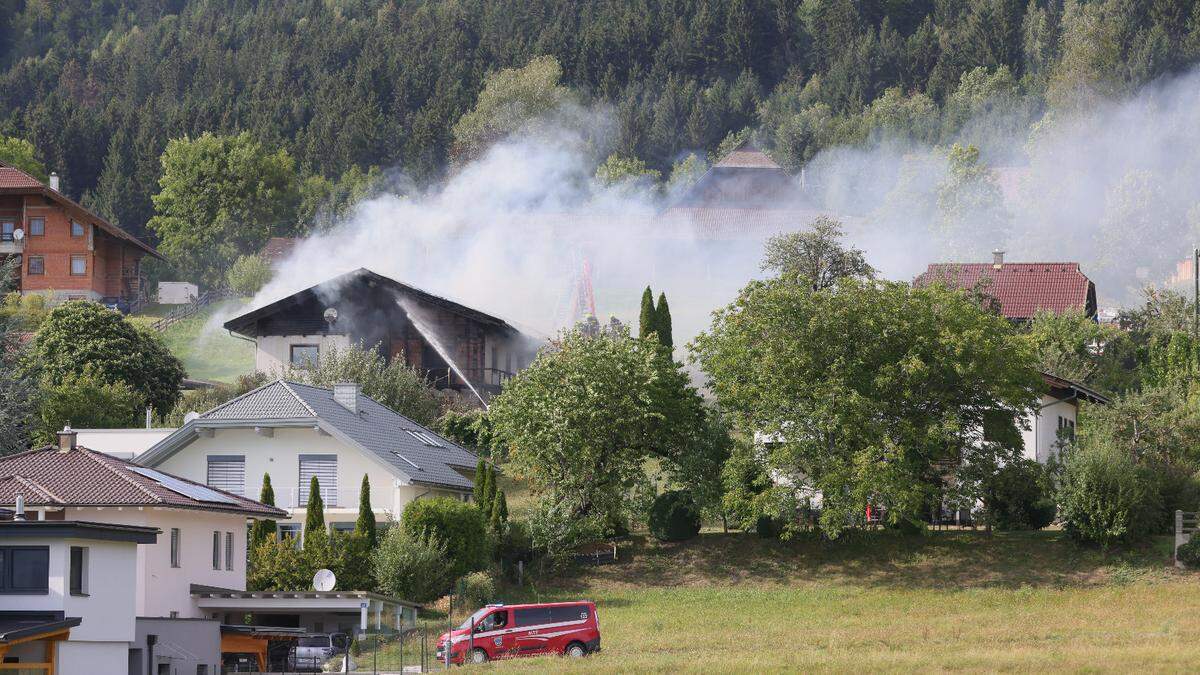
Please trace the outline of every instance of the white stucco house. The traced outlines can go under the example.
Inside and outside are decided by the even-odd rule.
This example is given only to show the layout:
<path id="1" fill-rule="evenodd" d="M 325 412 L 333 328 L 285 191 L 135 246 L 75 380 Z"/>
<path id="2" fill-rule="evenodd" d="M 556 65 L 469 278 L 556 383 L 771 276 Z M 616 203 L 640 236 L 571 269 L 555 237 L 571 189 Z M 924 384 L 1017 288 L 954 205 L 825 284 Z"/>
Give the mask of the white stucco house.
<path id="1" fill-rule="evenodd" d="M 57 445 L 0 458 L 0 506 L 14 507 L 18 496 L 23 499 L 31 519 L 69 522 L 82 521 L 154 528 L 163 532 L 156 542 L 139 547 L 134 561 L 137 583 L 126 586 L 139 617 L 209 618 L 193 599 L 190 586 L 197 584 L 245 590 L 247 520 L 287 518 L 286 511 L 142 466 L 77 445 L 74 431 L 59 432 Z"/>
<path id="2" fill-rule="evenodd" d="M 197 416 L 136 458 L 138 463 L 184 477 L 236 495 L 258 497 L 264 476 L 269 474 L 277 506 L 287 509 L 291 516 L 277 519 L 281 537 L 301 537 L 312 477 L 317 477 L 324 505 L 326 525 L 334 530 L 352 530 L 358 514 L 360 487 L 365 474 L 370 484 L 370 503 L 379 524 L 398 520 L 406 504 L 422 497 L 444 496 L 469 502 L 478 457 L 470 451 L 364 395 L 358 385 L 349 383 L 326 389 L 278 379 Z"/>
<path id="3" fill-rule="evenodd" d="M 1079 383 L 1047 373 L 1041 373 L 1046 386 L 1039 399 L 1037 408 L 1025 416 L 1021 425 L 1025 457 L 1043 464 L 1058 456 L 1064 442 L 1072 441 L 1075 437 L 1079 405 L 1081 401 L 1097 404 L 1106 405 L 1110 403 L 1110 399 L 1097 391 Z"/>
<path id="4" fill-rule="evenodd" d="M 156 528 L 81 521 L 27 521 L 18 512 L 15 520 L 0 520 L 0 661 L 21 673 L 72 674 L 84 673 L 115 674 L 127 672 L 131 649 L 135 648 L 136 601 L 131 589 L 137 586 L 139 548 L 153 545 L 159 532 Z M 208 666 L 217 667 L 215 653 Z"/>

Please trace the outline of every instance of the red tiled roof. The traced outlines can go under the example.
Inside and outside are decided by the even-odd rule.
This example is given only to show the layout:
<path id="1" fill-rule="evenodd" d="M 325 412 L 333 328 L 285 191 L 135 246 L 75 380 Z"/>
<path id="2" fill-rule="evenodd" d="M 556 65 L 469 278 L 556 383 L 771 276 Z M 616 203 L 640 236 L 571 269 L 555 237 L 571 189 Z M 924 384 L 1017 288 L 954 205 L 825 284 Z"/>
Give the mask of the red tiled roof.
<path id="1" fill-rule="evenodd" d="M 28 174 L 14 167 L 0 163 L 0 194 L 39 194 L 57 202 L 68 210 L 74 212 L 79 219 L 91 221 L 102 230 L 116 238 L 127 242 L 153 256 L 163 258 L 155 249 L 122 229 L 114 225 Z"/>
<path id="2" fill-rule="evenodd" d="M 716 167 L 755 168 L 781 170 L 780 166 L 750 141 L 746 141 L 715 164 Z"/>
<path id="3" fill-rule="evenodd" d="M 272 263 L 278 263 L 290 255 L 292 251 L 299 242 L 299 239 L 286 237 L 271 237 L 261 251 L 261 255 Z"/>
<path id="4" fill-rule="evenodd" d="M 940 281 L 954 287 L 972 289 L 983 282 L 982 292 L 999 301 L 1002 315 L 1011 319 L 1030 319 L 1039 311 L 1063 312 L 1074 309 L 1095 313 L 1095 292 L 1093 283 L 1082 273 L 1078 263 L 1066 262 L 1006 263 L 997 266 L 990 263 L 948 263 L 930 264 L 925 272 L 914 280 L 914 285 L 919 286 Z"/>
<path id="5" fill-rule="evenodd" d="M 233 503 L 202 501 L 171 490 L 158 482 L 133 470 L 137 465 L 106 454 L 80 447 L 64 453 L 52 446 L 0 458 L 0 505 L 13 505 L 18 494 L 23 495 L 28 506 L 149 506 L 240 513 L 252 516 L 285 517 L 284 511 L 238 495 L 216 490 L 231 499 Z M 193 481 L 171 476 L 185 483 L 199 485 Z"/>
<path id="6" fill-rule="evenodd" d="M 27 189 L 38 189 L 44 186 L 42 183 L 24 172 L 12 167 L 6 165 L 0 164 L 0 188 Z"/>

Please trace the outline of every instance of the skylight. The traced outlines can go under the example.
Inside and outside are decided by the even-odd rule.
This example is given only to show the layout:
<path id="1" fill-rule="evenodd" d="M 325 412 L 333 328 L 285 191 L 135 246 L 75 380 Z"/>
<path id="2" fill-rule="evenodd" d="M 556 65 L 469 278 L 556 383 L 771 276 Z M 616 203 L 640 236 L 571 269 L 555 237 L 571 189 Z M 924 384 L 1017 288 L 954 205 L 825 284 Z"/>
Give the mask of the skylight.
<path id="1" fill-rule="evenodd" d="M 415 430 L 405 430 L 406 432 L 425 445 L 431 447 L 445 447 L 441 442 L 427 433 Z"/>
<path id="2" fill-rule="evenodd" d="M 189 483 L 149 468 L 139 467 L 130 467 L 131 470 L 145 477 L 150 478 L 169 490 L 198 501 L 216 503 L 237 504 L 237 500 L 206 487 Z"/>

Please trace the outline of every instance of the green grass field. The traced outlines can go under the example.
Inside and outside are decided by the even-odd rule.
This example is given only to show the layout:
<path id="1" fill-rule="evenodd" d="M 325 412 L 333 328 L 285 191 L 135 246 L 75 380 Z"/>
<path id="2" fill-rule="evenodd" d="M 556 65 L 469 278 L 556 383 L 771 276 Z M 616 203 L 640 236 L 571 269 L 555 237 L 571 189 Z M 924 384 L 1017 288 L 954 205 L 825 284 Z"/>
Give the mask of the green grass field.
<path id="1" fill-rule="evenodd" d="M 230 300 L 208 306 L 197 314 L 174 324 L 160 334 L 167 346 L 183 363 L 189 378 L 230 383 L 240 375 L 253 372 L 255 347 L 253 343 L 231 336 L 220 324 L 228 318 L 234 316 L 243 304 L 242 300 Z M 172 308 L 152 304 L 142 314 L 130 319 L 148 326 Z"/>
<path id="2" fill-rule="evenodd" d="M 768 542 L 746 534 L 706 533 L 692 543 L 664 544 L 637 539 L 622 550 L 622 562 L 528 588 L 507 591 L 504 601 L 587 599 L 597 601 L 603 636 L 603 653 L 578 662 L 551 656 L 489 664 L 485 669 L 509 672 L 765 672 L 802 671 L 1193 671 L 1200 667 L 1200 575 L 1171 569 L 1166 539 L 1135 553 L 1105 554 L 1076 547 L 1061 532 L 997 533 L 954 531 L 909 538 L 885 532 L 862 533 L 838 542 Z"/>

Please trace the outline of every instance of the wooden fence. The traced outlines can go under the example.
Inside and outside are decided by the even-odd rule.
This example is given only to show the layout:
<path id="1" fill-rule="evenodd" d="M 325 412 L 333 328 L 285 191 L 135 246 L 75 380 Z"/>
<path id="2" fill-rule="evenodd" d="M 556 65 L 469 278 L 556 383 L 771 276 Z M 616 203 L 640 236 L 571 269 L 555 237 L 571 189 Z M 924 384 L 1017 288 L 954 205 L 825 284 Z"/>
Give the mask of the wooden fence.
<path id="1" fill-rule="evenodd" d="M 195 315 L 199 311 L 210 304 L 226 297 L 228 293 L 222 290 L 210 290 L 203 293 L 191 302 L 174 310 L 151 325 L 151 329 L 157 332 L 162 332 L 175 323 Z"/>

